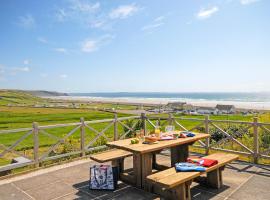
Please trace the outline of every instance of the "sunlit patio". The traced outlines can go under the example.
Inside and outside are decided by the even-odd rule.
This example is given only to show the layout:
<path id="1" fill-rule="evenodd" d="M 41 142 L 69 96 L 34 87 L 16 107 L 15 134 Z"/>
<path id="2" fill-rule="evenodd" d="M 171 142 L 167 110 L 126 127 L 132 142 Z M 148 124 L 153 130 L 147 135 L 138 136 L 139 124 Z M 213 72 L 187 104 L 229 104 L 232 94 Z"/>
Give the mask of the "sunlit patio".
<path id="1" fill-rule="evenodd" d="M 96 163 L 88 159 L 77 161 L 40 170 L 26 174 L 6 179 L 0 181 L 0 200 L 25 199 L 23 200 L 33 199 L 43 200 L 56 199 L 128 199 L 132 200 L 155 199 L 163 199 L 160 196 L 143 191 L 125 183 L 119 182 L 119 188 L 115 191 L 97 191 L 89 190 L 88 186 L 89 176 L 89 167 Z M 266 184 L 270 182 L 270 167 L 268 166 L 250 164 L 250 163 L 236 161 L 228 165 L 227 166 L 224 172 L 224 186 L 220 189 L 210 189 L 193 182 L 191 189 L 192 199 L 269 199 L 270 184 Z M 170 162 L 168 155 L 164 154 L 160 155 L 157 158 L 161 164 L 169 166 Z M 132 168 L 132 162 L 131 158 L 126 158 L 126 168 Z"/>

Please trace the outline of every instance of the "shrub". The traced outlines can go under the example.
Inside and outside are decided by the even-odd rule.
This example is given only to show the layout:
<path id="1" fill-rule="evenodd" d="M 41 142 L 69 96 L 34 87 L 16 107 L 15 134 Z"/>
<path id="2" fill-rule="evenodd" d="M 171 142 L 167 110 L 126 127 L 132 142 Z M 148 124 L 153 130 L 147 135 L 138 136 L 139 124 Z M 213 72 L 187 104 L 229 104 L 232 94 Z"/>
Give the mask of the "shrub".
<path id="1" fill-rule="evenodd" d="M 133 131 L 131 131 L 125 136 L 129 138 L 134 136 L 134 135 L 137 130 L 141 130 L 143 126 L 143 124 L 141 120 L 138 121 L 138 122 L 133 119 L 130 120 L 126 120 L 125 119 L 124 124 L 127 126 L 131 128 L 133 127 L 136 122 L 137 122 L 137 123 L 134 128 Z M 126 127 L 123 127 L 125 134 L 128 131 L 130 130 Z"/>

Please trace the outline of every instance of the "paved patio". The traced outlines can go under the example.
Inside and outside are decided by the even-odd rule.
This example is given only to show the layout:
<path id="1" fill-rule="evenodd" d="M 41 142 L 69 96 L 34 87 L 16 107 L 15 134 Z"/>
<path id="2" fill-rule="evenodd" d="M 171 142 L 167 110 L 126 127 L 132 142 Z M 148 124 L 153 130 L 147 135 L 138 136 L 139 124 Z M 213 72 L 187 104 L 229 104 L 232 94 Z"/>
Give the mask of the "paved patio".
<path id="1" fill-rule="evenodd" d="M 28 200 L 32 199 L 43 200 L 63 199 L 67 200 L 76 199 L 92 199 L 103 200 L 107 199 L 128 200 L 155 200 L 162 199 L 159 196 L 142 191 L 124 183 L 120 183 L 118 190 L 113 192 L 103 191 L 91 191 L 88 189 L 89 171 L 89 166 L 95 163 L 90 160 L 81 160 L 66 164 L 44 169 L 24 175 L 18 176 L 0 181 L 0 200 Z M 229 165 L 228 165 L 224 172 L 224 186 L 220 190 L 207 188 L 194 183 L 192 186 L 192 199 L 201 200 L 205 200 L 209 199 L 218 200 L 224 199 L 231 200 L 240 200 L 238 199 L 251 200 L 257 199 L 264 200 L 270 200 L 270 166 L 264 166 L 254 165 L 243 162 L 235 162 Z M 159 155 L 158 160 L 163 164 L 169 164 L 169 156 Z M 128 168 L 132 167 L 132 160 L 127 158 L 126 163 Z"/>

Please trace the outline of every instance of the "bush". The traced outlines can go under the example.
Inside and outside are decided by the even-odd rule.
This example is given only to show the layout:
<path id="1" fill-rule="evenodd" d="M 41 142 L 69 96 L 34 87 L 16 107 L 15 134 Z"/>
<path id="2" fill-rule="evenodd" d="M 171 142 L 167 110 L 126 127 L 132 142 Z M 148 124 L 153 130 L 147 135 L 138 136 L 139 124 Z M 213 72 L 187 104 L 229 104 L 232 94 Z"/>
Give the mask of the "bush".
<path id="1" fill-rule="evenodd" d="M 133 119 L 130 120 L 126 120 L 125 119 L 124 124 L 127 126 L 131 128 L 133 127 L 136 122 L 137 122 L 137 123 L 134 128 L 133 131 L 131 131 L 125 136 L 129 138 L 134 136 L 134 135 L 137 130 L 141 130 L 143 128 L 143 124 L 141 120 L 138 121 L 138 122 Z M 126 127 L 123 127 L 125 134 L 128 131 L 130 130 Z"/>
<path id="2" fill-rule="evenodd" d="M 245 125 L 231 125 L 231 124 L 227 126 L 220 126 L 223 130 L 236 139 L 240 138 L 240 139 L 245 135 L 251 135 L 249 130 L 247 130 L 247 126 Z M 210 128 L 210 131 L 209 129 L 211 136 L 211 142 L 213 141 L 217 142 L 227 137 L 223 132 L 215 128 Z"/>

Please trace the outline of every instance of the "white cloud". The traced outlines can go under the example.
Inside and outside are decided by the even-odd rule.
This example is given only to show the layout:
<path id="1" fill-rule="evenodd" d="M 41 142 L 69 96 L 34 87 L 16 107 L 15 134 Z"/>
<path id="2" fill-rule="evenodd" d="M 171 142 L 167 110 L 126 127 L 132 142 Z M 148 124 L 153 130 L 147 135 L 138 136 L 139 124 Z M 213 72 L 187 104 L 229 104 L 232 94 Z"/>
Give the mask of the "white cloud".
<path id="1" fill-rule="evenodd" d="M 64 54 L 68 53 L 68 50 L 66 48 L 55 48 L 54 50 L 57 52 L 62 53 L 66 53 Z"/>
<path id="2" fill-rule="evenodd" d="M 94 3 L 94 4 L 86 2 L 86 1 L 77 0 L 73 0 L 72 2 L 71 0 L 71 9 L 76 10 L 82 12 L 94 12 L 98 9 L 100 8 L 100 3 L 98 2 Z"/>
<path id="3" fill-rule="evenodd" d="M 150 32 L 150 33 L 157 29 L 158 28 L 164 25 L 164 20 L 166 19 L 165 16 L 160 16 L 156 18 L 155 18 L 152 23 L 142 27 L 142 30 L 145 31 Z"/>
<path id="4" fill-rule="evenodd" d="M 63 79 L 65 79 L 69 76 L 65 74 L 61 74 L 59 77 Z"/>
<path id="5" fill-rule="evenodd" d="M 24 16 L 20 16 L 18 21 L 18 25 L 24 28 L 29 29 L 35 27 L 36 23 L 34 17 L 32 15 L 28 14 Z"/>
<path id="6" fill-rule="evenodd" d="M 110 12 L 109 17 L 112 19 L 123 19 L 133 15 L 139 10 L 139 7 L 134 4 L 129 4 L 131 5 L 122 5 L 114 9 Z"/>
<path id="7" fill-rule="evenodd" d="M 29 65 L 30 64 L 30 60 L 26 59 L 23 61 L 24 66 L 25 65 Z"/>
<path id="8" fill-rule="evenodd" d="M 240 0 L 240 3 L 243 5 L 247 5 L 260 1 L 258 0 Z"/>
<path id="9" fill-rule="evenodd" d="M 87 53 L 93 52 L 97 50 L 97 41 L 89 39 L 88 39 L 83 42 L 81 50 L 84 52 L 89 52 Z"/>
<path id="10" fill-rule="evenodd" d="M 66 21 L 65 20 L 67 17 L 68 16 L 65 10 L 66 9 L 58 9 L 55 14 L 56 20 L 60 22 Z"/>
<path id="11" fill-rule="evenodd" d="M 152 30 L 157 28 L 165 24 L 163 23 L 155 23 L 157 24 L 153 24 L 147 25 L 143 27 L 142 26 L 142 30 L 146 31 L 147 30 Z"/>
<path id="12" fill-rule="evenodd" d="M 30 68 L 28 67 L 8 67 L 1 65 L 0 66 L 0 80 L 2 81 L 7 80 L 5 79 L 9 76 L 14 76 L 18 73 L 25 73 L 30 71 Z"/>
<path id="13" fill-rule="evenodd" d="M 81 47 L 81 51 L 83 52 L 90 53 L 96 51 L 102 46 L 106 45 L 107 44 L 113 39 L 114 39 L 114 36 L 107 34 L 109 35 L 105 35 L 100 37 L 96 39 L 86 39 L 86 40 L 82 42 Z"/>
<path id="14" fill-rule="evenodd" d="M 28 67 L 19 67 L 15 68 L 12 68 L 12 71 L 17 72 L 29 72 L 30 70 L 30 68 Z"/>
<path id="15" fill-rule="evenodd" d="M 47 39 L 46 39 L 43 37 L 39 37 L 36 39 L 40 42 L 45 44 L 48 43 Z"/>
<path id="16" fill-rule="evenodd" d="M 165 18 L 165 16 L 160 16 L 156 18 L 155 17 L 154 21 L 157 22 L 163 21 Z"/>
<path id="17" fill-rule="evenodd" d="M 200 19 L 205 19 L 210 17 L 215 13 L 219 11 L 219 8 L 217 6 L 213 6 L 215 7 L 212 7 L 208 9 L 201 9 L 197 14 L 197 18 Z"/>
<path id="18" fill-rule="evenodd" d="M 57 7 L 54 14 L 56 21 L 61 22 L 72 22 L 75 24 L 88 28 L 93 28 L 97 29 L 108 30 L 112 29 L 112 27 L 116 19 L 122 19 L 127 18 L 133 15 L 137 12 L 142 9 L 134 3 L 133 4 L 121 5 L 110 10 L 109 11 L 105 9 L 101 9 L 102 4 L 98 2 L 93 2 L 86 0 L 68 0 L 65 6 Z"/>
<path id="19" fill-rule="evenodd" d="M 57 21 L 62 22 L 69 20 L 75 21 L 80 23 L 87 24 L 88 24 L 90 19 L 91 21 L 95 16 L 96 11 L 98 11 L 100 7 L 100 3 L 99 2 L 93 3 L 89 3 L 88 1 L 78 0 L 70 0 L 66 7 L 58 8 L 55 13 L 55 17 Z"/>
<path id="20" fill-rule="evenodd" d="M 105 24 L 105 20 L 95 20 L 90 22 L 90 26 L 93 28 L 100 28 L 104 26 Z"/>

